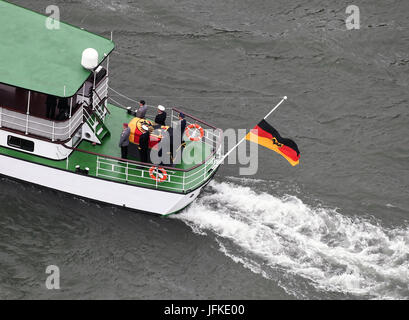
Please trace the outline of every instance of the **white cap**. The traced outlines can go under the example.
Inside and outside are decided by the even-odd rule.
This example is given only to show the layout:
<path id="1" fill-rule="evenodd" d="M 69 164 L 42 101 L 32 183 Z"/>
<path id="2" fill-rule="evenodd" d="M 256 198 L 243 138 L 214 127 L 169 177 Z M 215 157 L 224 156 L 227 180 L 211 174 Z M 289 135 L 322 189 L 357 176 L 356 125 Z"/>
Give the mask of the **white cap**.
<path id="1" fill-rule="evenodd" d="M 148 126 L 144 124 L 143 126 L 142 124 L 142 129 L 146 131 L 150 130 L 149 129 L 149 127 Z"/>
<path id="2" fill-rule="evenodd" d="M 158 105 L 158 109 L 161 111 L 165 111 L 165 107 L 161 105 Z"/>

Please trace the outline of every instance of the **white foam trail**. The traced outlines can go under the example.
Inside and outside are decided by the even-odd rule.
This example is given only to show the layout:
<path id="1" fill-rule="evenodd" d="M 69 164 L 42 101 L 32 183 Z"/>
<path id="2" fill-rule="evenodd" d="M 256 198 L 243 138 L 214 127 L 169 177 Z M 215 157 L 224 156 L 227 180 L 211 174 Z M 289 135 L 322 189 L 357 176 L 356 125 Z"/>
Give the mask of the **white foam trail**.
<path id="1" fill-rule="evenodd" d="M 377 224 L 361 218 L 347 217 L 331 209 L 309 207 L 296 197 L 290 196 L 279 198 L 266 193 L 258 193 L 249 187 L 245 187 L 232 183 L 220 183 L 213 181 L 210 185 L 213 192 L 206 194 L 177 217 L 185 221 L 194 231 L 202 234 L 211 231 L 228 243 L 233 243 L 237 250 L 226 249 L 222 240 L 220 250 L 237 262 L 246 263 L 250 269 L 267 277 L 269 269 L 274 270 L 280 269 L 297 276 L 307 279 L 317 290 L 339 292 L 373 298 L 390 299 L 409 299 L 409 229 L 387 229 Z M 258 266 L 257 259 L 262 259 L 262 265 L 268 268 L 261 270 Z M 279 283 L 285 290 L 285 283 Z"/>

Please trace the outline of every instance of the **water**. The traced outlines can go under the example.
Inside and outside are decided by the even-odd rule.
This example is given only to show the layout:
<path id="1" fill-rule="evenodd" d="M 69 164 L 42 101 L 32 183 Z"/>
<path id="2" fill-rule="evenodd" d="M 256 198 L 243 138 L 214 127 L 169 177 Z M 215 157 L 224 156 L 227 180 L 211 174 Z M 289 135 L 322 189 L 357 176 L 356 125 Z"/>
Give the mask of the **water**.
<path id="1" fill-rule="evenodd" d="M 268 193 L 254 191 L 251 186 L 246 186 L 225 182 L 211 184 L 209 191 L 194 205 L 178 217 L 189 224 L 195 232 L 206 235 L 208 230 L 215 235 L 220 246 L 220 250 L 237 262 L 268 279 L 278 280 L 281 287 L 294 296 L 308 298 L 312 292 L 306 293 L 290 280 L 299 277 L 310 280 L 309 284 L 316 290 L 350 293 L 362 297 L 387 298 L 406 298 L 409 292 L 407 285 L 409 277 L 408 250 L 409 229 L 385 229 L 372 219 L 355 217 L 346 217 L 336 210 L 320 206 L 310 207 L 295 196 L 288 195 L 281 197 L 274 196 Z"/>
<path id="2" fill-rule="evenodd" d="M 197 202 L 179 215 L 169 219 L 131 213 L 126 210 L 98 205 L 55 192 L 4 179 L 0 183 L 0 199 L 3 205 L 0 211 L 0 298 L 157 298 L 334 299 L 409 299 L 409 222 L 409 177 L 406 163 L 409 156 L 408 67 L 409 60 L 408 3 L 404 1 L 375 2 L 362 0 L 353 2 L 361 8 L 361 30 L 347 31 L 344 24 L 347 1 L 201 1 L 139 1 L 56 1 L 60 7 L 62 19 L 108 37 L 113 30 L 116 50 L 111 59 L 111 86 L 133 98 L 144 98 L 149 103 L 180 107 L 222 128 L 251 128 L 286 94 L 290 99 L 268 120 L 285 136 L 293 138 L 298 144 L 302 154 L 300 166 L 293 168 L 277 155 L 267 150 L 259 150 L 259 170 L 255 176 L 239 177 L 239 165 L 224 166 Z M 45 269 L 50 263 L 60 266 L 62 290 L 54 293 L 44 289 Z M 20 0 L 15 3 L 43 12 L 49 2 Z"/>

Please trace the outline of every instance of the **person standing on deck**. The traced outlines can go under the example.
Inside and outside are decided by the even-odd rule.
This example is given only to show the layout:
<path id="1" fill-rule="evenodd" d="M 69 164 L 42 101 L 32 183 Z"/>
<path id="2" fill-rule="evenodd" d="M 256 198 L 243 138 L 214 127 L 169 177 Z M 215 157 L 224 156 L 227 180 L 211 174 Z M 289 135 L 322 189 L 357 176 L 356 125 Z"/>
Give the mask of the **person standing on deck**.
<path id="1" fill-rule="evenodd" d="M 119 146 L 121 149 L 121 158 L 123 159 L 127 159 L 128 153 L 129 140 L 130 132 L 131 132 L 129 127 L 127 123 L 123 123 L 123 130 L 120 137 Z"/>
<path id="2" fill-rule="evenodd" d="M 161 105 L 159 105 L 158 108 L 158 113 L 156 117 L 155 118 L 155 123 L 162 126 L 165 126 L 166 117 L 167 115 L 165 111 L 165 107 Z"/>
<path id="3" fill-rule="evenodd" d="M 183 148 L 185 148 L 186 144 L 183 138 L 187 124 L 186 119 L 185 121 L 185 116 L 183 113 L 179 113 L 179 121 L 173 132 L 171 141 L 172 161 L 177 164 L 181 163 Z M 174 148 L 174 143 L 176 146 L 176 150 L 172 149 Z"/>
<path id="4" fill-rule="evenodd" d="M 144 100 L 141 100 L 139 103 L 139 107 L 138 111 L 137 111 L 135 116 L 139 118 L 144 119 L 147 111 L 147 106 Z"/>
<path id="5" fill-rule="evenodd" d="M 142 125 L 142 129 L 144 130 L 143 134 L 140 136 L 139 141 L 140 161 L 146 163 L 149 161 L 149 148 L 150 134 L 149 127 L 146 125 Z"/>
<path id="6" fill-rule="evenodd" d="M 183 113 L 179 113 L 180 126 L 181 132 L 181 143 L 182 145 L 184 141 L 183 140 L 184 133 L 186 128 L 186 124 L 185 115 Z"/>

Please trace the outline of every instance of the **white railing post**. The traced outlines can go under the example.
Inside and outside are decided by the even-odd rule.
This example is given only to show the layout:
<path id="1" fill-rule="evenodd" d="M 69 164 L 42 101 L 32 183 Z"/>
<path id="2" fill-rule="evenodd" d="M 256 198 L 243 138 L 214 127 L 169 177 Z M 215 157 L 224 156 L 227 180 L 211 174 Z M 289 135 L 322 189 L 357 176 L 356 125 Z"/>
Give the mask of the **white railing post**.
<path id="1" fill-rule="evenodd" d="M 26 129 L 25 133 L 26 135 L 28 134 L 29 124 L 29 115 L 30 105 L 31 95 L 31 91 L 29 91 L 28 96 L 27 110 L 26 115 Z"/>
<path id="2" fill-rule="evenodd" d="M 110 59 L 110 55 L 108 55 L 107 60 L 107 76 L 109 76 L 109 69 Z M 113 31 L 111 31 L 110 36 L 111 43 L 113 40 Z"/>
<path id="3" fill-rule="evenodd" d="M 96 73 L 94 69 L 93 73 L 94 77 L 93 84 L 93 90 L 95 90 L 96 86 Z"/>
<path id="4" fill-rule="evenodd" d="M 97 178 L 99 174 L 99 156 L 97 156 L 97 160 L 96 173 Z"/>
<path id="5" fill-rule="evenodd" d="M 96 73 L 94 69 L 93 74 L 94 76 L 93 80 L 92 95 L 91 99 L 92 97 L 92 102 L 93 110 L 95 110 L 95 99 L 93 99 L 97 97 L 96 94 Z"/>
<path id="6" fill-rule="evenodd" d="M 36 118 L 31 116 L 29 111 L 24 114 L 19 112 L 11 111 L 4 112 L 4 108 L 0 107 L 0 127 L 8 127 L 16 129 L 27 135 L 33 132 L 31 131 L 35 129 L 35 133 L 50 140 L 55 141 L 59 139 L 63 140 L 71 137 L 75 129 L 77 129 L 84 120 L 84 110 L 82 106 L 70 119 L 63 122 L 58 127 L 58 122 L 47 120 L 40 122 L 36 121 Z M 34 128 L 30 128 L 30 125 L 35 126 Z M 31 101 L 30 106 L 31 108 Z"/>
<path id="7" fill-rule="evenodd" d="M 85 109 L 84 108 L 83 104 L 81 107 L 82 113 L 82 118 L 81 123 L 84 123 L 84 117 L 86 118 L 85 121 L 89 120 L 88 119 L 88 115 Z"/>
<path id="8" fill-rule="evenodd" d="M 81 115 L 80 113 L 81 125 L 84 121 L 84 108 L 85 107 L 81 106 Z"/>
<path id="9" fill-rule="evenodd" d="M 27 112 L 26 117 L 26 127 L 25 134 L 28 135 L 29 123 L 29 115 Z"/>
<path id="10" fill-rule="evenodd" d="M 128 176 L 129 162 L 126 162 L 126 182 L 128 182 Z"/>
<path id="11" fill-rule="evenodd" d="M 185 191 L 185 173 L 187 172 L 183 171 L 182 184 L 182 188 L 184 193 Z"/>
<path id="12" fill-rule="evenodd" d="M 69 122 L 68 127 L 69 131 L 68 129 L 68 138 L 72 136 L 71 135 L 72 123 L 71 118 L 67 121 Z"/>
<path id="13" fill-rule="evenodd" d="M 72 97 L 71 97 L 70 101 L 71 99 L 70 106 L 70 110 L 69 119 L 71 119 L 72 115 L 72 109 L 73 99 Z"/>

